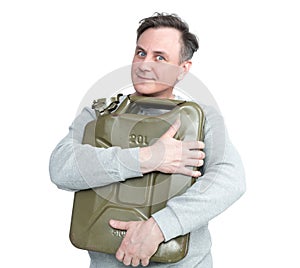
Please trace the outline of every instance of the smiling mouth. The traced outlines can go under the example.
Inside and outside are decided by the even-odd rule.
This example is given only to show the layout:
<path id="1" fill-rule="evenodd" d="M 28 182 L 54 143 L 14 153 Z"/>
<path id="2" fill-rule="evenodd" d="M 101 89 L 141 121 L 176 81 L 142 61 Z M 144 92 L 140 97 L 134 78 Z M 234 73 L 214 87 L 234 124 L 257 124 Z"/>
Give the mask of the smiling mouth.
<path id="1" fill-rule="evenodd" d="M 156 80 L 151 76 L 147 76 L 141 75 L 136 73 L 136 76 L 138 80 L 154 81 Z"/>

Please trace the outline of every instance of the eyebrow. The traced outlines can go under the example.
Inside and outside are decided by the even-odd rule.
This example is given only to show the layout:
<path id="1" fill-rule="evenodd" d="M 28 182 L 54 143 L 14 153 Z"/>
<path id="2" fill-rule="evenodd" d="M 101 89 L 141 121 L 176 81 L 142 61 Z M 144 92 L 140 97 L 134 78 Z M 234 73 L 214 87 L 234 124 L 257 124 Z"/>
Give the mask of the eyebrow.
<path id="1" fill-rule="evenodd" d="M 168 53 L 162 50 L 157 50 L 152 52 L 155 54 L 160 54 L 168 56 Z M 139 50 L 146 51 L 144 48 L 138 45 L 136 47 L 136 51 Z"/>

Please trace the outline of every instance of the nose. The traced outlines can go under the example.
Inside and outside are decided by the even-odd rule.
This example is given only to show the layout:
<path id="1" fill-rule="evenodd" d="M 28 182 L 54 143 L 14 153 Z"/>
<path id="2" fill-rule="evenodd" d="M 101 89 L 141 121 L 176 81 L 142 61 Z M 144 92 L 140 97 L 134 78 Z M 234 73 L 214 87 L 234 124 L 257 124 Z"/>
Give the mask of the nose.
<path id="1" fill-rule="evenodd" d="M 137 63 L 139 65 L 137 66 L 140 71 L 145 72 L 150 72 L 152 70 L 152 66 L 153 62 L 151 62 L 147 57 Z"/>

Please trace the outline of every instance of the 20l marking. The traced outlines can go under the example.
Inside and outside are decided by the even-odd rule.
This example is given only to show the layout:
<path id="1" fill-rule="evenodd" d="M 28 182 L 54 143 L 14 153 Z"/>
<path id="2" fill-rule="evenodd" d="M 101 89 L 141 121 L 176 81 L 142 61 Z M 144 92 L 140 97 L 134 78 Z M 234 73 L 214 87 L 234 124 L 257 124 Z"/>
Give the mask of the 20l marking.
<path id="1" fill-rule="evenodd" d="M 116 229 L 112 230 L 112 235 L 116 237 L 123 238 L 125 237 L 126 233 L 126 231 L 122 230 L 114 230 Z"/>
<path id="2" fill-rule="evenodd" d="M 140 146 L 144 146 L 142 145 L 146 146 L 148 145 L 147 136 L 132 134 L 129 135 L 129 140 L 130 144 L 138 145 Z"/>

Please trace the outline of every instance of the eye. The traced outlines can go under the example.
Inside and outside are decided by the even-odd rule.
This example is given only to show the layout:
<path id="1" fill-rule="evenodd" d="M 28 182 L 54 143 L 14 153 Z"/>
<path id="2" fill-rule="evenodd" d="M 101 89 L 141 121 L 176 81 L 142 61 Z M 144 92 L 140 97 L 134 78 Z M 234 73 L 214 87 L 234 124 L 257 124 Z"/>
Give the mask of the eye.
<path id="1" fill-rule="evenodd" d="M 159 61 L 164 61 L 165 59 L 163 56 L 159 55 L 155 57 L 157 58 L 156 59 Z"/>
<path id="2" fill-rule="evenodd" d="M 138 50 L 137 55 L 141 57 L 145 57 L 146 55 L 147 54 L 143 51 L 139 51 Z"/>

